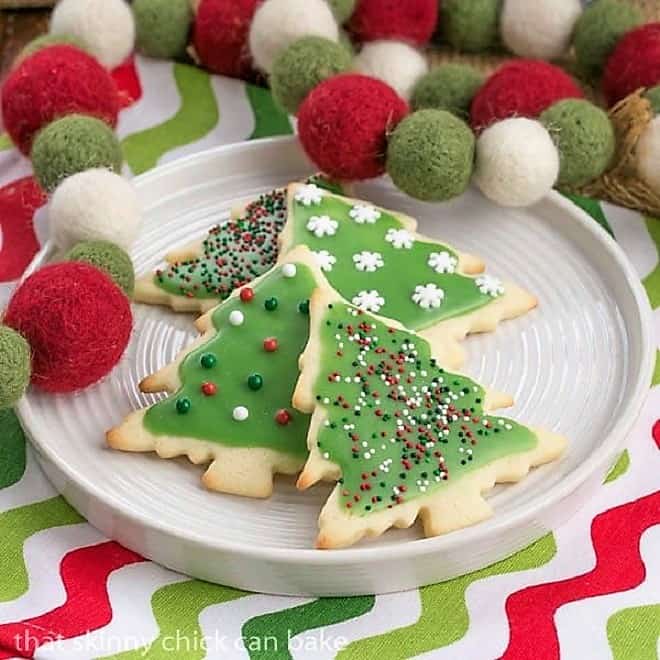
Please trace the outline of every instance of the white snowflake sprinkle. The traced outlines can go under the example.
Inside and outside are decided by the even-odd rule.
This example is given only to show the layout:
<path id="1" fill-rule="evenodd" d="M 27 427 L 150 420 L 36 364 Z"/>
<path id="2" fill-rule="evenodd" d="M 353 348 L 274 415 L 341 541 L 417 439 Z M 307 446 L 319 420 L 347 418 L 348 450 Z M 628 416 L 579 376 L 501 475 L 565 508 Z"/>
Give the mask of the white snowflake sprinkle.
<path id="1" fill-rule="evenodd" d="M 353 206 L 349 213 L 350 217 L 358 224 L 373 224 L 381 217 L 381 213 L 374 206 L 363 204 L 358 204 Z"/>
<path id="2" fill-rule="evenodd" d="M 353 261 L 358 271 L 365 272 L 374 272 L 385 265 L 381 254 L 377 252 L 362 251 L 360 253 L 353 255 Z"/>
<path id="3" fill-rule="evenodd" d="M 321 203 L 324 195 L 324 191 L 314 184 L 308 184 L 299 187 L 295 194 L 295 200 L 305 206 L 318 205 Z"/>
<path id="4" fill-rule="evenodd" d="M 313 252 L 313 254 L 319 267 L 325 272 L 331 272 L 337 260 L 336 257 L 331 254 L 326 250 L 322 250 L 317 252 Z"/>
<path id="5" fill-rule="evenodd" d="M 414 239 L 411 233 L 404 229 L 389 229 L 386 234 L 385 239 L 388 242 L 396 249 L 411 249 L 413 245 Z"/>
<path id="6" fill-rule="evenodd" d="M 496 277 L 489 275 L 484 275 L 476 278 L 475 283 L 481 293 L 485 295 L 489 295 L 494 298 L 504 294 L 504 287 L 501 281 Z"/>
<path id="7" fill-rule="evenodd" d="M 312 216 L 305 227 L 318 238 L 321 238 L 325 236 L 333 236 L 336 234 L 338 227 L 338 222 L 326 215 L 321 216 Z"/>
<path id="8" fill-rule="evenodd" d="M 362 290 L 357 295 L 352 298 L 352 303 L 357 307 L 364 311 L 377 313 L 385 303 L 385 299 L 380 294 L 377 290 L 369 290 L 371 291 Z"/>
<path id="9" fill-rule="evenodd" d="M 458 260 L 445 250 L 441 252 L 434 252 L 429 255 L 428 264 L 436 273 L 443 274 L 454 273 L 458 264 Z"/>
<path id="10" fill-rule="evenodd" d="M 439 308 L 445 296 L 445 292 L 435 284 L 429 283 L 430 284 L 416 286 L 415 291 L 412 296 L 412 301 L 424 309 Z"/>

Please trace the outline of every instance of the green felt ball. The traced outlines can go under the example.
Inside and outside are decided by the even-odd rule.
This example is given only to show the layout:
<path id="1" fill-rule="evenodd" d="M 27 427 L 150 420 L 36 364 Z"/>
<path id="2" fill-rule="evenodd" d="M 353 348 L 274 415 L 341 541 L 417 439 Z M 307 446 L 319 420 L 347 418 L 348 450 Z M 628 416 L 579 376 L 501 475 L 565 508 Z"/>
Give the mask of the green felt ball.
<path id="1" fill-rule="evenodd" d="M 63 258 L 68 261 L 79 261 L 88 263 L 106 272 L 117 285 L 130 297 L 133 293 L 135 282 L 135 275 L 132 262 L 128 254 L 120 247 L 108 241 L 99 240 L 82 242 L 75 245 Z"/>
<path id="2" fill-rule="evenodd" d="M 462 118 L 468 118 L 471 103 L 473 98 L 483 82 L 483 77 L 479 71 L 469 65 L 459 64 L 445 64 L 423 76 L 416 84 L 413 90 L 411 101 L 412 107 L 416 110 L 430 108 L 445 110 Z"/>
<path id="3" fill-rule="evenodd" d="M 190 1 L 186 0 L 134 0 L 132 5 L 136 31 L 136 44 L 139 50 L 149 56 L 159 58 L 176 58 L 184 55 L 187 47 L 189 34 L 193 16 Z"/>
<path id="4" fill-rule="evenodd" d="M 120 145 L 111 128 L 101 120 L 83 115 L 69 115 L 51 123 L 38 133 L 32 147 L 31 158 L 36 178 L 43 189 L 50 193 L 68 176 L 93 168 L 105 168 L 119 173 L 122 165 L 122 154 Z"/>
<path id="5" fill-rule="evenodd" d="M 270 82 L 273 96 L 278 105 L 290 113 L 295 114 L 302 102 L 311 90 L 324 80 L 349 69 L 352 63 L 352 56 L 345 46 L 317 36 L 308 36 L 297 40 L 279 55 L 274 62 Z"/>
<path id="6" fill-rule="evenodd" d="M 492 48 L 498 43 L 499 25 L 499 18 L 502 0 L 471 0 L 467 2 L 463 0 L 443 0 L 441 7 L 441 15 L 440 24 L 442 37 L 454 48 L 464 52 L 482 52 Z"/>
<path id="7" fill-rule="evenodd" d="M 653 111 L 656 115 L 660 114 L 660 85 L 654 87 L 647 90 L 644 95 L 649 101 L 651 105 Z"/>
<path id="8" fill-rule="evenodd" d="M 633 28 L 644 23 L 644 18 L 640 10 L 630 3 L 623 0 L 596 0 L 587 7 L 580 17 L 576 24 L 573 40 L 577 62 L 582 74 L 588 78 L 595 79 L 600 76 L 607 60 L 622 36 Z"/>
<path id="9" fill-rule="evenodd" d="M 327 0 L 339 24 L 343 24 L 351 17 L 355 10 L 357 4 L 357 0 Z"/>
<path id="10" fill-rule="evenodd" d="M 45 48 L 56 45 L 66 45 L 73 46 L 81 50 L 86 51 L 84 44 L 76 37 L 63 34 L 44 34 L 30 41 L 20 52 L 16 59 L 16 63 Z"/>
<path id="11" fill-rule="evenodd" d="M 11 407 L 18 402 L 25 392 L 29 383 L 31 375 L 31 352 L 27 341 L 17 332 L 7 326 L 0 326 L 0 410 Z"/>
<path id="12" fill-rule="evenodd" d="M 616 145 L 615 133 L 611 122 L 606 112 L 586 100 L 576 99 L 568 99 L 556 103 L 543 113 L 540 118 L 554 140 L 560 156 L 560 172 L 557 185 L 570 187 L 584 185 L 596 179 L 606 171 L 614 156 Z"/>
<path id="13" fill-rule="evenodd" d="M 387 152 L 387 170 L 396 186 L 412 197 L 426 201 L 444 201 L 462 194 L 468 186 L 473 170 L 475 139 L 473 133 L 467 124 L 447 111 L 431 109 L 417 111 L 402 121 L 390 137 Z"/>

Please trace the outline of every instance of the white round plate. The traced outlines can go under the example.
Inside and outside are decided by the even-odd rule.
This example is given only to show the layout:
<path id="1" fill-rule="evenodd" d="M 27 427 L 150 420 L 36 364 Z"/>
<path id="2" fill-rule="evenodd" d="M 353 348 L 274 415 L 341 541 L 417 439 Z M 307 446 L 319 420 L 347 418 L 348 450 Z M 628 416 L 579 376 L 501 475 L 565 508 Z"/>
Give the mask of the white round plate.
<path id="1" fill-rule="evenodd" d="M 248 590 L 281 594 L 346 595 L 391 592 L 437 582 L 484 567 L 522 548 L 568 518 L 602 480 L 614 460 L 639 413 L 648 390 L 654 354 L 650 337 L 650 310 L 637 276 L 616 243 L 590 218 L 556 193 L 532 208 L 512 211 L 496 207 L 473 190 L 450 204 L 426 205 L 405 197 L 383 180 L 357 187 L 358 196 L 419 218 L 420 231 L 483 257 L 494 274 L 516 280 L 538 296 L 541 306 L 524 318 L 502 324 L 496 333 L 471 337 L 466 343 L 470 358 L 464 370 L 483 383 L 514 395 L 517 403 L 510 416 L 566 434 L 571 444 L 561 461 L 536 470 L 520 484 L 498 487 L 490 496 L 496 515 L 479 525 L 436 538 L 423 539 L 418 528 L 391 531 L 380 538 L 342 551 L 313 550 L 317 515 L 331 488 L 323 485 L 299 495 L 291 479 L 278 479 L 272 499 L 260 501 L 204 491 L 200 482 L 201 469 L 182 459 L 166 461 L 151 455 L 126 454 L 106 449 L 103 434 L 131 411 L 157 400 L 138 391 L 137 382 L 166 364 L 195 337 L 191 317 L 155 307 L 134 304 L 135 328 L 127 353 L 113 373 L 97 386 L 72 396 L 49 396 L 32 390 L 19 405 L 19 413 L 50 479 L 67 500 L 104 534 L 155 561 L 192 576 Z M 169 249 L 203 236 L 212 225 L 225 219 L 234 203 L 313 172 L 294 138 L 284 138 L 222 147 L 160 167 L 135 180 L 145 211 L 145 224 L 132 254 L 138 274 L 155 268 Z"/>

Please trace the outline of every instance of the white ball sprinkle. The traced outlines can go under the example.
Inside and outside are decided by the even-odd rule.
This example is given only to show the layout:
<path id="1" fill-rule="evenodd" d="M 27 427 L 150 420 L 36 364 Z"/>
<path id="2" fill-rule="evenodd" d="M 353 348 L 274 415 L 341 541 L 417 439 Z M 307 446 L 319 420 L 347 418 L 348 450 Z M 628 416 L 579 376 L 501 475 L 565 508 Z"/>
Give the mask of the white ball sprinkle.
<path id="1" fill-rule="evenodd" d="M 229 321 L 231 325 L 235 326 L 239 326 L 243 324 L 245 319 L 242 312 L 238 310 L 235 310 L 230 313 L 229 317 Z"/>
<path id="2" fill-rule="evenodd" d="M 297 268 L 295 264 L 291 263 L 286 263 L 282 268 L 282 273 L 284 277 L 289 278 L 294 278 L 297 273 Z"/>
<path id="3" fill-rule="evenodd" d="M 233 409 L 232 418 L 237 421 L 241 422 L 247 420 L 249 416 L 249 411 L 247 407 L 243 406 L 238 406 Z"/>

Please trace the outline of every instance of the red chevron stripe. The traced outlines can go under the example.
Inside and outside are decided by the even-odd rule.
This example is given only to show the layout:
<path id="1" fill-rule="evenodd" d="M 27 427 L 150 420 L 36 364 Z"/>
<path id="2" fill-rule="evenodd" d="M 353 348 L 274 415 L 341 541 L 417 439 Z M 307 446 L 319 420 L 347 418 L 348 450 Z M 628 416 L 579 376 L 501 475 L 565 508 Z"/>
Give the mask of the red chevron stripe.
<path id="1" fill-rule="evenodd" d="M 19 622 L 0 625 L 0 658 L 23 657 L 33 657 L 38 647 L 46 643 L 79 636 L 107 625 L 112 620 L 112 610 L 107 590 L 107 579 L 112 572 L 124 566 L 144 561 L 142 557 L 114 542 L 107 542 L 78 549 L 65 555 L 60 566 L 60 573 L 67 597 L 64 604 L 42 615 Z"/>
<path id="2" fill-rule="evenodd" d="M 655 442 L 658 449 L 660 449 L 660 419 L 655 422 L 655 423 L 652 430 L 652 436 Z"/>
<path id="3" fill-rule="evenodd" d="M 594 518 L 591 528 L 591 536 L 596 558 L 596 566 L 587 573 L 568 579 L 528 587 L 510 595 L 505 603 L 510 630 L 510 642 L 502 658 L 508 660 L 552 660 L 559 657 L 559 644 L 554 619 L 555 611 L 564 604 L 587 598 L 629 590 L 637 586 L 644 580 L 646 571 L 639 550 L 640 537 L 650 527 L 660 523 L 660 491 L 634 501 L 611 509 Z"/>
<path id="4" fill-rule="evenodd" d="M 124 63 L 112 70 L 111 74 L 118 88 L 120 99 L 120 108 L 123 109 L 128 107 L 140 99 L 142 95 L 142 90 L 140 81 L 135 64 L 134 57 L 129 57 Z"/>

